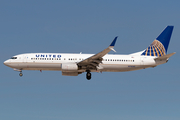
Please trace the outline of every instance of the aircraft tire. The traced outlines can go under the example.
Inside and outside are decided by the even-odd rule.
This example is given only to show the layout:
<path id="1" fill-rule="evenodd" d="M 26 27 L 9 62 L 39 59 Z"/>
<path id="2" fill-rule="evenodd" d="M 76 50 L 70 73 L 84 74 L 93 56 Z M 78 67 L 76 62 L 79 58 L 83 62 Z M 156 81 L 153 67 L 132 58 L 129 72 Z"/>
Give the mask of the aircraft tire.
<path id="1" fill-rule="evenodd" d="M 86 76 L 87 80 L 90 80 L 91 78 L 91 73 L 89 72 L 87 72 Z"/>
<path id="2" fill-rule="evenodd" d="M 19 73 L 19 76 L 22 77 L 24 75 L 21 73 Z"/>

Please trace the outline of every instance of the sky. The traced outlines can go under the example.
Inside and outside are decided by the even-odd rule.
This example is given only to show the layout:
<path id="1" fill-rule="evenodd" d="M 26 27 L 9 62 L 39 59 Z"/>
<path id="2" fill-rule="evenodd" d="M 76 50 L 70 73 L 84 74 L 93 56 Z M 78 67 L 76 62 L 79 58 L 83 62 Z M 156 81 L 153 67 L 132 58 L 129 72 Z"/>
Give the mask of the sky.
<path id="1" fill-rule="evenodd" d="M 180 51 L 179 47 L 180 41 L 180 17 L 179 13 L 180 9 L 180 0 L 158 0 L 154 1 L 150 0 L 95 0 L 88 1 L 84 0 L 20 0 L 1 0 L 0 3 L 0 92 L 0 119 L 5 120 L 84 120 L 111 120 L 109 119 L 118 120 L 179 120 L 180 116 L 180 76 L 179 69 Z M 90 81 L 86 80 L 84 73 L 76 77 L 62 76 L 60 71 L 27 71 L 23 71 L 23 77 L 19 77 L 19 73 L 4 65 L 3 62 L 12 56 L 23 53 L 81 53 L 98 53 L 107 47 L 116 36 L 119 36 L 115 46 L 116 53 L 111 51 L 110 54 L 129 54 L 143 50 L 148 47 L 167 25 L 173 25 L 174 29 L 168 49 L 168 53 L 176 52 L 176 54 L 169 59 L 168 63 L 152 68 L 129 72 L 115 72 L 92 73 L 92 78 Z"/>

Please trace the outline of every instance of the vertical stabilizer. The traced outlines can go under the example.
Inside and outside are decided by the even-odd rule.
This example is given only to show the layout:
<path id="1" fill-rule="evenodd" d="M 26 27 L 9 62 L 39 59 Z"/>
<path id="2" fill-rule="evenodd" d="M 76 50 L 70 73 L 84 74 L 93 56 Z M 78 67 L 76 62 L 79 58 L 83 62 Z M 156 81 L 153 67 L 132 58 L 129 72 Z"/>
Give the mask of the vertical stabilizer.
<path id="1" fill-rule="evenodd" d="M 172 33 L 174 26 L 167 26 L 163 31 L 152 43 L 141 55 L 148 56 L 162 56 L 166 55 L 168 47 Z"/>

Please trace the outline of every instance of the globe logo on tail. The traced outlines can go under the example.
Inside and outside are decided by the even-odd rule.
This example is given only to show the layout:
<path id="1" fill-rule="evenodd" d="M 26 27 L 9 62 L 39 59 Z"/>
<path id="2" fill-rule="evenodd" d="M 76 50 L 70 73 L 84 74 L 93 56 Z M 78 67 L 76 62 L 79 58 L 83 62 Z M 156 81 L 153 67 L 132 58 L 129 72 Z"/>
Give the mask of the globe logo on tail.
<path id="1" fill-rule="evenodd" d="M 157 57 L 161 56 L 166 55 L 166 51 L 163 44 L 159 41 L 158 40 L 154 40 L 152 44 L 142 53 L 142 55 L 149 56 L 159 56 Z"/>

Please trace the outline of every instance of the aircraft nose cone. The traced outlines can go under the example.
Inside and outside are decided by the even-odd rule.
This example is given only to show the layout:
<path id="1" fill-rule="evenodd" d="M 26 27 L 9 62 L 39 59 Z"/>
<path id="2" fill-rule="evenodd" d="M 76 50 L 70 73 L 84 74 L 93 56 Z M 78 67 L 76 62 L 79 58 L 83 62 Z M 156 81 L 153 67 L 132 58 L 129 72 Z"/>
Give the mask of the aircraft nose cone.
<path id="1" fill-rule="evenodd" d="M 6 60 L 5 62 L 4 60 L 4 65 L 8 66 L 10 62 L 8 61 L 10 60 Z"/>

